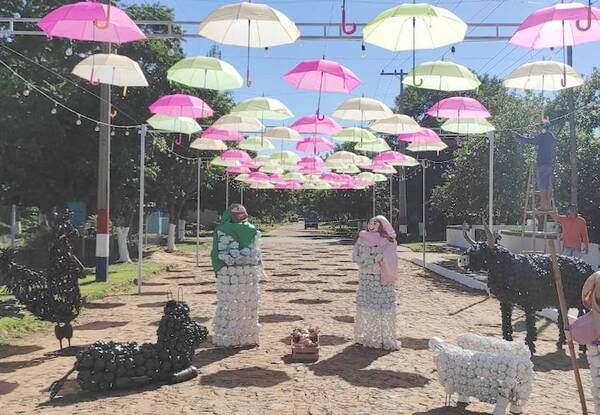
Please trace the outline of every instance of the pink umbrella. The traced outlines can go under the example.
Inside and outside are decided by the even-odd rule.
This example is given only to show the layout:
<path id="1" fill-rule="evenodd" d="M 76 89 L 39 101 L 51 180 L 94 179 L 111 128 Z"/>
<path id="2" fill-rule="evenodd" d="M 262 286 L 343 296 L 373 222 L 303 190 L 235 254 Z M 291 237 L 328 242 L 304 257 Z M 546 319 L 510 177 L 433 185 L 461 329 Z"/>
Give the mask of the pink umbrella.
<path id="1" fill-rule="evenodd" d="M 214 115 L 214 111 L 201 99 L 190 95 L 182 94 L 175 94 L 158 98 L 154 103 L 149 106 L 150 113 L 178 117 L 203 118 Z"/>
<path id="2" fill-rule="evenodd" d="M 341 174 L 339 174 L 332 172 L 327 172 L 322 174 L 321 173 L 320 180 L 321 180 L 333 183 L 335 182 L 340 183 L 345 181 Z"/>
<path id="3" fill-rule="evenodd" d="M 298 167 L 303 168 L 321 168 L 323 167 L 325 163 L 320 157 L 316 156 L 306 156 L 301 159 L 301 160 L 297 162 Z"/>
<path id="4" fill-rule="evenodd" d="M 287 181 L 283 175 L 279 174 L 271 174 L 270 177 L 270 181 L 275 184 L 287 182 Z"/>
<path id="5" fill-rule="evenodd" d="M 261 166 L 259 166 L 252 161 L 248 162 L 242 162 L 242 165 L 245 167 L 249 169 L 257 169 Z"/>
<path id="6" fill-rule="evenodd" d="M 270 177 L 266 174 L 261 172 L 254 172 L 250 173 L 248 178 L 247 181 L 254 182 L 258 182 L 263 181 L 267 182 L 270 181 Z"/>
<path id="7" fill-rule="evenodd" d="M 291 128 L 299 132 L 304 133 L 334 135 L 341 131 L 341 126 L 336 121 L 329 117 L 325 116 L 320 116 L 318 114 L 301 117 L 292 124 Z"/>
<path id="8" fill-rule="evenodd" d="M 433 117 L 454 119 L 467 118 L 489 118 L 492 116 L 489 112 L 480 102 L 475 99 L 466 97 L 451 97 L 442 100 L 433 105 L 427 112 L 427 114 Z"/>
<path id="9" fill-rule="evenodd" d="M 313 167 L 308 166 L 304 167 L 300 167 L 299 172 L 300 173 L 306 175 L 318 174 L 322 172 L 323 168 L 324 167 Z"/>
<path id="10" fill-rule="evenodd" d="M 202 134 L 202 138 L 209 139 L 214 139 L 224 141 L 231 141 L 238 142 L 243 140 L 243 136 L 240 132 L 236 131 L 219 129 L 212 127 L 208 127 Z"/>
<path id="11" fill-rule="evenodd" d="M 241 165 L 243 166 L 232 166 L 227 168 L 226 171 L 227 173 L 236 174 L 246 174 L 251 172 L 251 171 L 248 167 Z"/>
<path id="12" fill-rule="evenodd" d="M 145 35 L 124 11 L 115 6 L 86 1 L 69 4 L 58 7 L 43 17 L 37 24 L 49 37 L 58 37 L 76 40 L 106 42 L 121 44 L 133 41 L 146 39 Z"/>
<path id="13" fill-rule="evenodd" d="M 423 128 L 415 133 L 401 134 L 397 137 L 399 141 L 408 142 L 416 141 L 427 142 L 437 142 L 442 141 L 438 134 L 434 131 L 428 128 Z"/>
<path id="14" fill-rule="evenodd" d="M 325 151 L 330 151 L 334 149 L 334 145 L 329 140 L 319 137 L 309 137 L 304 139 L 296 144 L 296 150 L 301 152 L 308 153 L 316 154 Z"/>
<path id="15" fill-rule="evenodd" d="M 406 155 L 400 152 L 390 150 L 390 151 L 383 152 L 374 157 L 371 169 L 374 169 L 376 164 L 401 165 L 409 164 L 415 160 L 411 157 Z"/>
<path id="16" fill-rule="evenodd" d="M 275 185 L 275 189 L 282 190 L 301 190 L 302 188 L 302 184 L 296 181 L 289 181 L 282 183 L 278 183 Z"/>
<path id="17" fill-rule="evenodd" d="M 344 92 L 349 93 L 361 84 L 361 79 L 349 69 L 334 61 L 322 59 L 320 60 L 307 60 L 300 63 L 283 76 L 284 79 L 297 88 L 313 90 L 319 90 L 319 95 L 317 109 L 317 115 L 320 119 L 320 105 L 322 92 Z"/>
<path id="18" fill-rule="evenodd" d="M 229 149 L 222 153 L 220 157 L 223 160 L 227 160 L 238 161 L 241 163 L 251 163 L 252 161 L 251 157 L 244 151 L 235 149 Z"/>

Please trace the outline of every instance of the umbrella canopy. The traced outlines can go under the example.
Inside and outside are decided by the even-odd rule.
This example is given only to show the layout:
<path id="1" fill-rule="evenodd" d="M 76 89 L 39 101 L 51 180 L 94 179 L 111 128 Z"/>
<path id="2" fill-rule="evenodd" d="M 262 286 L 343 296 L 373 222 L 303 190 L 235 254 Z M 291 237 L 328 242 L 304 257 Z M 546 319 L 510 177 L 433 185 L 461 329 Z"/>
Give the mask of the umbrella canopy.
<path id="1" fill-rule="evenodd" d="M 243 84 L 243 79 L 235 68 L 227 62 L 212 57 L 202 56 L 184 58 L 178 62 L 167 71 L 167 79 L 190 87 L 217 90 L 228 90 L 241 88 Z"/>
<path id="2" fill-rule="evenodd" d="M 533 49 L 573 46 L 579 44 L 591 42 L 600 40 L 600 9 L 573 2 L 575 3 L 561 3 L 539 9 L 528 16 L 519 27 L 510 40 L 511 44 Z M 582 30 L 585 26 L 588 30 Z M 582 27 L 581 31 L 577 26 Z"/>
<path id="3" fill-rule="evenodd" d="M 159 114 L 155 114 L 146 121 L 153 128 L 157 130 L 187 134 L 193 134 L 201 131 L 201 127 L 194 119 L 185 117 L 173 117 Z"/>
<path id="4" fill-rule="evenodd" d="M 242 141 L 238 144 L 238 148 L 245 150 L 253 151 L 266 150 L 274 149 L 275 148 L 271 141 L 267 139 L 263 138 L 259 136 L 252 136 L 254 137 L 249 137 Z"/>
<path id="5" fill-rule="evenodd" d="M 246 182 L 249 176 L 249 174 L 244 174 L 244 173 L 236 176 L 234 180 L 241 182 Z"/>
<path id="6" fill-rule="evenodd" d="M 299 132 L 295 130 L 288 127 L 274 127 L 270 128 L 266 128 L 263 134 L 264 138 L 284 140 L 297 141 L 303 139 Z"/>
<path id="7" fill-rule="evenodd" d="M 198 150 L 213 151 L 220 151 L 228 149 L 223 141 L 213 139 L 197 138 L 190 144 L 190 148 Z"/>
<path id="8" fill-rule="evenodd" d="M 247 174 L 251 172 L 250 168 L 242 165 L 243 166 L 234 166 L 228 167 L 226 168 L 226 172 L 232 174 Z"/>
<path id="9" fill-rule="evenodd" d="M 202 138 L 207 139 L 211 139 L 216 140 L 238 142 L 243 139 L 243 135 L 239 131 L 220 129 L 212 127 L 208 127 L 202 134 Z"/>
<path id="10" fill-rule="evenodd" d="M 407 147 L 407 150 L 414 152 L 421 152 L 434 151 L 438 152 L 443 150 L 448 147 L 441 139 L 437 133 L 430 129 L 425 128 L 418 133 L 414 134 L 411 138 L 410 143 Z"/>
<path id="11" fill-rule="evenodd" d="M 371 129 L 378 132 L 395 135 L 406 133 L 413 133 L 419 131 L 421 128 L 417 122 L 411 117 L 401 114 L 394 114 L 393 116 L 388 118 L 377 120 L 371 125 Z"/>
<path id="12" fill-rule="evenodd" d="M 246 46 L 256 48 L 262 48 L 291 43 L 295 42 L 300 35 L 298 28 L 290 19 L 280 12 L 264 4 L 243 2 L 223 5 L 212 12 L 203 20 L 199 27 L 199 35 L 219 43 L 238 46 Z"/>
<path id="13" fill-rule="evenodd" d="M 244 117 L 237 115 L 232 114 L 228 114 L 221 117 L 213 123 L 212 127 L 219 129 L 226 130 L 253 132 L 262 131 L 264 128 L 263 124 L 257 119 L 249 117 Z"/>
<path id="14" fill-rule="evenodd" d="M 462 119 L 450 119 L 446 121 L 441 125 L 441 129 L 445 131 L 452 132 L 462 135 L 470 135 L 483 134 L 497 130 L 490 122 L 483 118 L 464 118 Z"/>
<path id="15" fill-rule="evenodd" d="M 427 128 L 422 128 L 421 130 L 415 133 L 407 134 L 402 134 L 398 136 L 398 140 L 404 142 L 412 142 L 416 140 L 422 140 L 430 142 L 436 142 L 442 140 L 437 133 L 431 129 Z"/>
<path id="16" fill-rule="evenodd" d="M 265 155 L 259 155 L 261 156 L 257 156 L 252 160 L 254 164 L 258 165 L 256 166 L 277 165 L 276 160 L 271 159 L 271 156 Z"/>
<path id="17" fill-rule="evenodd" d="M 357 151 L 377 153 L 390 150 L 390 148 L 386 141 L 382 139 L 378 139 L 377 141 L 372 142 L 358 143 L 354 148 L 355 151 Z"/>
<path id="18" fill-rule="evenodd" d="M 292 124 L 291 128 L 299 132 L 305 133 L 320 134 L 333 135 L 337 133 L 341 130 L 341 126 L 336 121 L 329 117 L 315 114 L 301 117 Z"/>
<path id="19" fill-rule="evenodd" d="M 203 118 L 212 116 L 215 112 L 202 99 L 192 96 L 184 94 L 176 94 L 172 95 L 164 96 L 156 100 L 149 108 L 151 113 L 178 117 Z"/>
<path id="20" fill-rule="evenodd" d="M 269 182 L 271 180 L 270 176 L 262 172 L 252 172 L 254 173 L 250 173 L 247 179 L 247 182 L 254 182 L 265 181 Z"/>
<path id="21" fill-rule="evenodd" d="M 432 106 L 427 112 L 427 114 L 433 117 L 458 119 L 465 118 L 489 118 L 492 116 L 489 112 L 480 102 L 475 99 L 466 97 L 451 97 L 442 100 Z"/>
<path id="22" fill-rule="evenodd" d="M 85 1 L 64 5 L 53 10 L 42 18 L 37 24 L 49 37 L 56 37 L 86 41 L 107 42 L 119 44 L 145 39 L 147 38 L 128 15 L 122 10 L 115 6 L 94 2 Z"/>
<path id="23" fill-rule="evenodd" d="M 393 111 L 385 104 L 377 100 L 370 98 L 360 97 L 362 98 L 352 98 L 345 101 L 336 109 L 332 115 L 334 117 L 347 120 L 362 121 L 371 121 L 390 117 L 393 115 Z"/>
<path id="24" fill-rule="evenodd" d="M 334 149 L 334 145 L 328 140 L 320 137 L 308 137 L 296 143 L 296 150 L 302 152 L 306 153 L 315 154 L 320 153 L 326 151 L 330 151 Z"/>
<path id="25" fill-rule="evenodd" d="M 370 142 L 377 142 L 378 138 L 374 134 L 368 130 L 362 128 L 354 127 L 344 128 L 334 136 L 335 140 L 343 142 L 363 143 Z"/>
<path id="26" fill-rule="evenodd" d="M 306 156 L 297 162 L 298 166 L 302 168 L 308 167 L 317 168 L 321 168 L 323 167 L 325 163 L 320 157 L 316 156 Z"/>
<path id="27" fill-rule="evenodd" d="M 415 67 L 403 81 L 404 85 L 416 86 L 420 88 L 443 91 L 460 91 L 476 89 L 481 83 L 475 74 L 465 67 L 456 63 L 444 61 L 434 61 L 432 62 L 426 62 Z"/>
<path id="28" fill-rule="evenodd" d="M 295 181 L 289 181 L 287 182 L 279 183 L 275 185 L 275 188 L 281 190 L 301 190 L 302 188 L 302 183 Z"/>
<path id="29" fill-rule="evenodd" d="M 327 158 L 326 162 L 332 163 L 349 164 L 356 164 L 358 160 L 357 159 L 357 155 L 351 152 L 345 151 L 338 151 L 333 153 Z"/>
<path id="30" fill-rule="evenodd" d="M 250 183 L 250 188 L 255 189 L 274 189 L 275 185 L 269 182 L 261 181 L 252 181 L 248 180 L 245 182 Z"/>
<path id="31" fill-rule="evenodd" d="M 351 174 L 360 173 L 360 170 L 356 165 L 352 164 L 346 164 L 348 165 L 344 165 L 334 168 L 334 170 L 335 170 L 339 173 Z"/>
<path id="32" fill-rule="evenodd" d="M 332 188 L 331 184 L 328 183 L 323 181 L 319 181 L 315 180 L 316 181 L 308 181 L 303 184 L 303 189 L 308 190 L 328 190 Z"/>
<path id="33" fill-rule="evenodd" d="M 300 63 L 282 77 L 296 88 L 314 90 L 325 92 L 345 92 L 349 93 L 361 84 L 360 78 L 349 69 L 334 61 L 322 59 L 320 60 L 307 60 Z"/>
<path id="34" fill-rule="evenodd" d="M 584 81 L 582 77 L 571 67 L 565 64 L 553 61 L 540 61 L 525 64 L 516 69 L 508 76 L 504 82 L 504 87 L 528 90 L 555 91 L 582 85 Z"/>
<path id="35" fill-rule="evenodd" d="M 134 86 L 147 87 L 148 83 L 138 63 L 125 56 L 114 54 L 94 54 L 84 59 L 73 68 L 72 73 L 77 76 L 87 80 L 94 84 L 100 83 L 114 85 L 122 87 L 129 87 Z"/>
<path id="36" fill-rule="evenodd" d="M 435 48 L 463 41 L 467 28 L 467 24 L 454 14 L 448 10 L 424 3 L 411 4 L 405 3 L 382 12 L 367 24 L 363 30 L 363 38 L 365 43 L 369 43 L 392 51 Z"/>
<path id="37" fill-rule="evenodd" d="M 373 165 L 382 164 L 386 164 L 392 166 L 401 166 L 406 167 L 419 165 L 418 161 L 412 157 L 396 151 L 386 151 L 374 157 L 373 161 Z M 380 172 L 375 169 L 371 169 L 375 172 Z"/>
<path id="38" fill-rule="evenodd" d="M 252 117 L 260 119 L 275 120 L 281 120 L 293 117 L 293 113 L 289 110 L 290 109 L 278 100 L 273 98 L 258 97 L 244 100 L 235 106 L 231 111 L 232 114 L 248 117 Z"/>
<path id="39" fill-rule="evenodd" d="M 289 151 L 279 151 L 281 152 L 276 152 L 270 155 L 271 159 L 278 162 L 278 163 L 289 162 L 297 163 L 300 159 L 300 158 L 296 153 Z"/>
<path id="40" fill-rule="evenodd" d="M 396 169 L 392 166 L 388 164 L 382 163 L 374 163 L 371 167 L 372 172 L 376 173 L 377 174 L 395 174 L 397 173 Z"/>
<path id="41" fill-rule="evenodd" d="M 303 182 L 306 180 L 305 179 L 304 175 L 298 172 L 287 172 L 283 177 L 284 180 L 289 181 Z"/>
<path id="42" fill-rule="evenodd" d="M 230 149 L 221 154 L 220 159 L 223 160 L 239 161 L 241 164 L 248 163 L 252 163 L 252 158 L 245 151 L 234 149 Z"/>
<path id="43" fill-rule="evenodd" d="M 264 165 L 260 167 L 259 171 L 265 173 L 278 174 L 282 174 L 284 171 L 284 169 L 278 165 Z"/>
<path id="44" fill-rule="evenodd" d="M 211 166 L 228 167 L 232 167 L 237 166 L 239 167 L 243 165 L 241 161 L 240 160 L 226 159 L 222 159 L 221 156 L 218 156 L 211 160 L 210 164 Z"/>
<path id="45" fill-rule="evenodd" d="M 355 159 L 355 164 L 360 168 L 364 168 L 364 166 L 366 166 L 370 165 L 372 161 L 371 160 L 369 157 L 362 155 L 357 155 Z"/>

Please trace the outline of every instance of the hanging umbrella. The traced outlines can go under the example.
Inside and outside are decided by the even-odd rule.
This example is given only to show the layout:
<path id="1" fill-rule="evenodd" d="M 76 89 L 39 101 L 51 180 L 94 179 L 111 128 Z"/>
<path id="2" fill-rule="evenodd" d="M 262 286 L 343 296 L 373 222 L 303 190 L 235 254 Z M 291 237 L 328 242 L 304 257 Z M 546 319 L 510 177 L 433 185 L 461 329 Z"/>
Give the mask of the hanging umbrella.
<path id="1" fill-rule="evenodd" d="M 369 157 L 362 155 L 357 155 L 355 159 L 355 165 L 360 168 L 364 168 L 364 166 L 366 166 L 370 165 L 372 161 Z"/>
<path id="2" fill-rule="evenodd" d="M 316 114 L 301 117 L 292 124 L 291 128 L 299 132 L 304 133 L 320 134 L 333 135 L 337 133 L 341 130 L 341 126 L 336 121 L 329 117 Z"/>
<path id="3" fill-rule="evenodd" d="M 303 182 L 306 180 L 303 174 L 302 174 L 298 172 L 288 172 L 283 176 L 284 180 L 289 181 Z"/>
<path id="4" fill-rule="evenodd" d="M 276 161 L 272 159 L 270 155 L 259 155 L 261 156 L 256 156 L 252 161 L 255 165 L 259 166 L 272 165 L 276 165 Z"/>
<path id="5" fill-rule="evenodd" d="M 175 94 L 173 95 L 163 96 L 156 100 L 149 108 L 150 112 L 154 114 L 159 114 L 178 117 L 201 118 L 210 117 L 214 115 L 214 111 L 202 99 L 192 96 L 184 94 Z"/>
<path id="6" fill-rule="evenodd" d="M 234 149 L 230 149 L 221 154 L 220 159 L 227 161 L 229 160 L 234 161 L 238 161 L 242 164 L 247 163 L 252 163 L 252 158 L 245 151 Z"/>
<path id="7" fill-rule="evenodd" d="M 380 182 L 387 181 L 387 179 L 383 174 L 379 173 L 373 173 L 373 176 L 372 181 L 376 182 Z"/>
<path id="8" fill-rule="evenodd" d="M 404 142 L 412 142 L 421 139 L 430 142 L 434 142 L 442 140 L 437 133 L 431 129 L 427 128 L 422 128 L 421 130 L 415 133 L 406 134 L 402 134 L 398 136 L 398 140 Z"/>
<path id="9" fill-rule="evenodd" d="M 275 174 L 283 174 L 285 170 L 281 167 L 278 165 L 264 165 L 260 167 L 259 171 L 264 173 Z"/>
<path id="10" fill-rule="evenodd" d="M 234 180 L 244 183 L 246 182 L 249 176 L 249 174 L 240 174 L 236 176 Z"/>
<path id="11" fill-rule="evenodd" d="M 376 142 L 378 139 L 373 133 L 368 130 L 362 128 L 354 127 L 344 128 L 334 136 L 335 140 L 343 142 L 359 143 Z"/>
<path id="12" fill-rule="evenodd" d="M 372 172 L 379 174 L 395 174 L 397 173 L 396 169 L 392 166 L 388 164 L 382 163 L 374 163 L 371 167 Z M 386 177 L 386 181 L 388 180 Z"/>
<path id="13" fill-rule="evenodd" d="M 475 99 L 466 97 L 451 97 L 442 100 L 432 106 L 427 112 L 427 114 L 433 117 L 458 119 L 465 118 L 489 118 L 492 116 L 489 112 L 480 102 Z"/>
<path id="14" fill-rule="evenodd" d="M 555 91 L 582 85 L 584 81 L 582 77 L 571 67 L 562 63 L 551 61 L 539 61 L 525 64 L 514 70 L 506 79 L 503 83 L 505 87 L 528 90 Z"/>
<path id="15" fill-rule="evenodd" d="M 254 137 L 249 137 L 242 141 L 238 144 L 238 148 L 245 150 L 252 151 L 266 150 L 275 149 L 274 145 L 270 141 L 259 136 L 252 136 Z"/>
<path id="16" fill-rule="evenodd" d="M 383 163 L 392 166 L 399 166 L 408 167 L 415 166 L 419 164 L 417 160 L 412 157 L 396 151 L 387 151 L 382 153 L 381 153 L 373 158 L 373 164 Z"/>
<path id="17" fill-rule="evenodd" d="M 222 159 L 221 156 L 216 157 L 210 161 L 210 166 L 227 167 L 242 166 L 242 162 L 238 160 L 228 159 Z"/>
<path id="18" fill-rule="evenodd" d="M 252 117 L 260 119 L 275 120 L 281 120 L 293 117 L 293 114 L 288 107 L 276 99 L 263 97 L 259 97 L 255 98 L 251 98 L 243 101 L 236 105 L 231 111 L 230 113 L 246 117 Z"/>
<path id="19" fill-rule="evenodd" d="M 302 136 L 295 130 L 288 127 L 273 127 L 271 128 L 266 128 L 263 137 L 271 139 L 287 140 L 294 141 L 302 140 Z"/>
<path id="20" fill-rule="evenodd" d="M 322 59 L 320 60 L 307 60 L 300 63 L 282 77 L 296 88 L 314 90 L 319 91 L 316 115 L 321 120 L 320 108 L 321 96 L 323 92 L 344 92 L 349 93 L 361 84 L 360 79 L 349 69 L 334 61 Z"/>
<path id="21" fill-rule="evenodd" d="M 226 150 L 227 147 L 224 142 L 219 140 L 200 138 L 198 138 L 190 144 L 190 148 L 197 149 L 195 150 L 217 151 Z"/>
<path id="22" fill-rule="evenodd" d="M 212 12 L 203 20 L 199 27 L 199 35 L 223 44 L 247 47 L 247 70 L 246 75 L 248 88 L 251 84 L 250 75 L 250 48 L 266 48 L 279 45 L 293 43 L 299 38 L 300 32 L 294 23 L 287 16 L 265 4 L 242 2 L 240 3 L 223 5 Z"/>
<path id="23" fill-rule="evenodd" d="M 93 84 L 108 84 L 123 87 L 147 87 L 148 83 L 138 63 L 125 56 L 114 54 L 94 54 L 84 59 L 73 68 L 72 73 L 77 76 L 86 80 Z"/>
<path id="24" fill-rule="evenodd" d="M 355 165 L 353 164 L 350 164 L 341 166 L 333 169 L 335 170 L 339 173 L 351 174 L 360 173 L 360 169 Z"/>
<path id="25" fill-rule="evenodd" d="M 388 118 L 377 120 L 371 125 L 371 129 L 375 131 L 387 134 L 396 135 L 406 133 L 411 133 L 419 131 L 421 128 L 417 122 L 411 117 L 401 114 L 394 114 L 393 116 Z"/>
<path id="26" fill-rule="evenodd" d="M 272 160 L 276 161 L 280 164 L 285 162 L 296 163 L 300 160 L 300 158 L 296 153 L 289 151 L 280 151 L 274 153 L 270 156 Z"/>
<path id="27" fill-rule="evenodd" d="M 386 141 L 382 139 L 378 139 L 377 141 L 373 142 L 358 143 L 354 148 L 355 151 L 357 151 L 377 153 L 390 150 L 390 148 Z"/>
<path id="28" fill-rule="evenodd" d="M 415 134 L 412 138 L 410 143 L 406 149 L 412 152 L 424 152 L 431 151 L 440 152 L 448 147 L 433 130 L 424 128 L 420 133 Z"/>
<path id="29" fill-rule="evenodd" d="M 215 140 L 226 141 L 238 142 L 243 140 L 243 135 L 239 131 L 220 129 L 212 127 L 208 127 L 202 134 L 202 138 Z"/>
<path id="30" fill-rule="evenodd" d="M 213 123 L 212 127 L 219 129 L 236 131 L 255 132 L 262 131 L 264 128 L 263 124 L 258 120 L 256 118 L 244 117 L 237 115 L 229 114 L 221 117 Z"/>
<path id="31" fill-rule="evenodd" d="M 167 71 L 167 80 L 194 88 L 211 89 L 220 91 L 241 88 L 243 84 L 243 79 L 234 67 L 228 63 L 213 57 L 201 56 L 184 58 L 178 62 Z"/>
<path id="32" fill-rule="evenodd" d="M 323 167 L 325 163 L 320 157 L 316 156 L 306 156 L 297 162 L 297 165 L 301 168 L 321 168 Z"/>
<path id="33" fill-rule="evenodd" d="M 250 183 L 250 188 L 253 189 L 274 189 L 275 185 L 269 182 L 259 181 L 252 181 L 252 182 L 248 180 L 247 182 Z"/>
<path id="34" fill-rule="evenodd" d="M 391 117 L 393 114 L 392 110 L 385 104 L 377 100 L 370 98 L 360 97 L 362 98 L 352 98 L 345 101 L 336 109 L 332 115 L 334 117 L 346 120 L 363 121 L 371 121 Z"/>
<path id="35" fill-rule="evenodd" d="M 296 181 L 287 181 L 289 182 L 279 183 L 275 185 L 275 188 L 281 190 L 301 190 L 302 188 L 302 184 Z"/>
<path id="36" fill-rule="evenodd" d="M 155 114 L 146 121 L 153 128 L 157 130 L 187 134 L 193 134 L 201 131 L 201 127 L 194 119 L 185 117 L 173 117 L 159 114 Z"/>
<path id="37" fill-rule="evenodd" d="M 444 91 L 463 91 L 476 89 L 481 83 L 476 75 L 464 66 L 452 62 L 442 61 L 424 62 L 415 67 L 403 81 L 404 85 L 416 86 L 425 89 Z"/>
<path id="38" fill-rule="evenodd" d="M 413 0 L 413 4 L 406 3 L 386 10 L 378 15 L 363 28 L 363 39 L 365 43 L 369 43 L 393 51 L 412 50 L 413 70 L 416 64 L 416 49 L 432 49 L 463 41 L 468 26 L 464 21 L 448 10 L 424 3 L 415 4 Z M 413 71 L 413 85 L 418 87 L 422 85 L 417 82 Z"/>
<path id="39" fill-rule="evenodd" d="M 86 41 L 106 42 L 119 44 L 146 39 L 145 35 L 125 12 L 109 2 L 108 5 L 97 2 L 90 2 L 86 1 L 63 5 L 53 10 L 44 16 L 37 24 L 50 38 L 55 37 Z"/>
<path id="40" fill-rule="evenodd" d="M 464 118 L 462 119 L 449 119 L 442 124 L 440 128 L 445 131 L 456 133 L 462 135 L 472 135 L 483 134 L 497 130 L 490 122 L 483 118 Z"/>
<path id="41" fill-rule="evenodd" d="M 331 151 L 334 149 L 334 145 L 328 140 L 320 137 L 307 137 L 301 141 L 296 144 L 296 150 L 302 152 L 306 153 L 317 154 L 326 151 Z"/>
<path id="42" fill-rule="evenodd" d="M 336 151 L 327 158 L 326 162 L 335 162 L 345 164 L 356 164 L 357 160 L 357 155 L 351 152 L 345 151 Z"/>
<path id="43" fill-rule="evenodd" d="M 303 189 L 308 190 L 328 190 L 332 188 L 331 184 L 328 183 L 323 181 L 308 181 L 303 184 Z"/>
<path id="44" fill-rule="evenodd" d="M 226 172 L 230 174 L 247 174 L 251 172 L 250 168 L 247 167 L 242 165 L 243 166 L 234 166 L 228 167 L 226 168 Z"/>
<path id="45" fill-rule="evenodd" d="M 270 176 L 262 172 L 254 172 L 249 174 L 247 181 L 249 182 L 266 181 L 270 181 Z"/>

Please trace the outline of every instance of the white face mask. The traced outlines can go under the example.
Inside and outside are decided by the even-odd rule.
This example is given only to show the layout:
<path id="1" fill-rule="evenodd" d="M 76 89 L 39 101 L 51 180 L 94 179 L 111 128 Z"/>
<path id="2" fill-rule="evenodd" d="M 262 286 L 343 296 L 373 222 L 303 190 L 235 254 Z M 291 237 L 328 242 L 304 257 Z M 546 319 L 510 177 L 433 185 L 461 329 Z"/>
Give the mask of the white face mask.
<path id="1" fill-rule="evenodd" d="M 368 224 L 367 226 L 367 230 L 370 232 L 378 232 L 381 225 L 380 224 L 377 220 L 373 219 L 371 219 Z"/>

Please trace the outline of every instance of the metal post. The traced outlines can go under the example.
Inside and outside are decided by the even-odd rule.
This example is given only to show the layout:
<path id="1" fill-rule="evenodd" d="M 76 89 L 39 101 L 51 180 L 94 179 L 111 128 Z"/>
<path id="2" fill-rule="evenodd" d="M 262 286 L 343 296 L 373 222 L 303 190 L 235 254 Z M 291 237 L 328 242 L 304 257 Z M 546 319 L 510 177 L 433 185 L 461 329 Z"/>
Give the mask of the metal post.
<path id="1" fill-rule="evenodd" d="M 423 188 L 422 193 L 422 240 L 423 248 L 422 246 L 423 264 L 424 269 L 426 265 L 426 170 L 427 166 L 426 164 L 426 160 L 422 160 L 422 178 L 423 182 L 422 184 Z"/>
<path id="2" fill-rule="evenodd" d="M 226 191 L 225 206 L 225 210 L 227 210 L 229 206 L 229 174 L 227 171 L 226 176 Z"/>
<path id="3" fill-rule="evenodd" d="M 137 280 L 138 294 L 142 292 L 143 266 L 143 257 L 144 245 L 143 243 L 144 211 L 145 181 L 145 142 L 147 131 L 147 125 L 143 124 L 141 128 L 140 135 L 140 174 L 139 181 L 140 185 L 139 196 L 139 206 L 138 239 L 138 271 Z"/>
<path id="4" fill-rule="evenodd" d="M 15 249 L 16 245 L 17 231 L 16 209 L 16 205 L 12 203 L 11 210 L 11 225 L 10 229 L 11 233 L 11 248 Z"/>
<path id="5" fill-rule="evenodd" d="M 200 213 L 201 191 L 201 159 L 202 158 L 198 157 L 197 162 L 197 195 L 196 218 L 196 266 L 199 267 L 200 265 L 200 248 L 199 250 L 200 242 Z"/>
<path id="6" fill-rule="evenodd" d="M 96 248 L 96 281 L 102 282 L 107 280 L 110 252 L 110 233 L 109 229 L 110 215 L 110 160 L 111 130 L 110 126 L 111 98 L 111 86 L 108 84 L 101 84 L 101 99 L 100 105 L 99 148 L 98 171 L 97 202 Z M 107 53 L 111 52 L 111 44 L 106 44 Z"/>
<path id="7" fill-rule="evenodd" d="M 376 190 L 377 182 L 373 184 L 372 191 L 372 217 L 375 217 L 376 215 Z"/>
<path id="8" fill-rule="evenodd" d="M 244 200 L 244 185 L 241 181 L 240 184 L 240 204 L 242 204 L 243 206 Z"/>
<path id="9" fill-rule="evenodd" d="M 392 219 L 393 211 L 393 184 L 392 180 L 393 178 L 393 174 L 390 175 L 389 184 L 389 218 L 388 218 L 391 225 L 393 226 L 393 217 Z"/>
<path id="10" fill-rule="evenodd" d="M 574 94 L 573 89 L 569 88 L 567 92 L 568 107 L 569 113 L 569 128 L 570 138 L 569 140 L 570 156 L 571 178 L 570 183 L 571 187 L 570 198 L 570 202 L 575 205 L 578 205 L 578 170 L 576 124 Z M 567 46 L 567 57 L 568 65 L 572 67 L 573 65 L 573 50 L 572 46 Z"/>
<path id="11" fill-rule="evenodd" d="M 493 191 L 494 181 L 494 162 L 495 140 L 495 132 L 491 132 L 487 135 L 489 142 L 489 191 L 488 195 L 489 205 L 488 217 L 489 225 L 488 223 L 489 229 L 493 231 L 494 221 L 494 195 Z"/>

